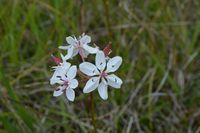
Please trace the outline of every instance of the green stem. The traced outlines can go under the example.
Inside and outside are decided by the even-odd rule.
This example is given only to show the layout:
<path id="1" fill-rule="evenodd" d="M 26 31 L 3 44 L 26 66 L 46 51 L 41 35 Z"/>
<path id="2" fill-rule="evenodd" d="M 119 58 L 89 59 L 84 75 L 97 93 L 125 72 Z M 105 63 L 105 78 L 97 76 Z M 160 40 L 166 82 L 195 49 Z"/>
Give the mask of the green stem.
<path id="1" fill-rule="evenodd" d="M 93 92 L 91 92 L 90 95 L 90 105 L 91 117 L 94 130 L 94 133 L 97 133 L 96 121 L 96 117 L 94 107 L 94 101 Z"/>

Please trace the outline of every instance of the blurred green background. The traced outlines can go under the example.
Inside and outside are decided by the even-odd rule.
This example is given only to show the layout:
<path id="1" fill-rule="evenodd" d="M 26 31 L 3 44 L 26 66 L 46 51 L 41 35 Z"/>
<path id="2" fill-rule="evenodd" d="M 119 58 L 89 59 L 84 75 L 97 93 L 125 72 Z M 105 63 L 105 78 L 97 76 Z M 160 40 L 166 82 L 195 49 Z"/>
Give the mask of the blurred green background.
<path id="1" fill-rule="evenodd" d="M 92 41 L 102 48 L 110 41 L 112 44 L 112 51 L 111 56 L 119 55 L 123 57 L 123 64 L 116 74 L 125 82 L 120 90 L 109 88 L 109 99 L 106 101 L 101 100 L 96 90 L 94 94 L 97 126 L 99 132 L 147 132 L 170 133 L 200 133 L 200 23 L 200 0 L 96 0 L 92 1 L 88 0 L 0 0 L 0 98 L 0 132 L 11 133 L 26 133 L 67 132 L 92 132 L 93 127 L 89 115 L 89 110 L 86 105 L 89 95 L 82 95 L 82 87 L 76 89 L 76 97 L 75 102 L 69 103 L 64 96 L 55 99 L 52 95 L 54 87 L 49 85 L 49 79 L 52 74 L 51 66 L 55 64 L 50 59 L 51 54 L 59 55 L 58 46 L 65 44 L 65 37 L 72 35 L 79 36 L 83 31 L 92 37 Z M 80 58 L 75 58 L 73 64 L 78 64 Z"/>

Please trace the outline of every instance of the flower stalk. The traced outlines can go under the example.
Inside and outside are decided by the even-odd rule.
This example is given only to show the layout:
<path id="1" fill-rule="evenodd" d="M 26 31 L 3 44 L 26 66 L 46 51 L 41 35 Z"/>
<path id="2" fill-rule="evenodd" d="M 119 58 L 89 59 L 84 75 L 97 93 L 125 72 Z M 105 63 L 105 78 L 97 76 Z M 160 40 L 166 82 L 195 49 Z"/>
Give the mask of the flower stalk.
<path id="1" fill-rule="evenodd" d="M 97 133 L 96 121 L 96 117 L 95 108 L 94 101 L 93 92 L 91 93 L 90 94 L 89 103 L 88 101 L 89 105 L 89 109 L 90 107 L 89 112 L 89 116 L 91 117 L 93 128 L 94 133 Z M 90 77 L 88 76 L 83 75 L 79 70 L 80 77 L 83 77 L 84 78 L 83 81 L 86 80 L 90 79 Z M 85 62 L 85 60 L 83 56 L 81 56 L 82 62 Z"/>
<path id="2" fill-rule="evenodd" d="M 96 115 L 95 111 L 94 98 L 93 93 L 90 93 L 90 106 L 91 114 L 91 118 L 94 130 L 94 133 L 97 133 L 96 120 Z"/>

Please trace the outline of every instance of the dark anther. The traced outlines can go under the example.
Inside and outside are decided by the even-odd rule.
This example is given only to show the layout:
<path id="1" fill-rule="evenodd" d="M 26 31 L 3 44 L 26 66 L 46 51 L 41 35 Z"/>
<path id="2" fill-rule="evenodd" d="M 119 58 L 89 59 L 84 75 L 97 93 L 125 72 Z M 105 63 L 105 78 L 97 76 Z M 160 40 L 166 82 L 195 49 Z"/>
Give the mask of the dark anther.
<path id="1" fill-rule="evenodd" d="M 115 82 L 117 82 L 117 79 L 115 77 Z"/>
<path id="2" fill-rule="evenodd" d="M 60 89 L 61 88 L 57 88 L 56 91 L 59 91 Z"/>
<path id="3" fill-rule="evenodd" d="M 114 65 L 111 66 L 114 67 Z"/>

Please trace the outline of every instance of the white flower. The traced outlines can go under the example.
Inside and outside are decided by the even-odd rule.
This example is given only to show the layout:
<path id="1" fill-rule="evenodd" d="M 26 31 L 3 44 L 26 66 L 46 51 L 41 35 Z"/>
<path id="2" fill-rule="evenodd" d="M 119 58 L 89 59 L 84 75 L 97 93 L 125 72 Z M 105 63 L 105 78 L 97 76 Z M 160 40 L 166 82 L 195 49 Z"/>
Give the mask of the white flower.
<path id="1" fill-rule="evenodd" d="M 63 58 L 66 60 L 75 56 L 78 54 L 81 56 L 82 60 L 85 60 L 83 59 L 88 57 L 87 56 L 90 52 L 90 54 L 94 54 L 98 51 L 98 47 L 94 48 L 90 46 L 88 46 L 88 43 L 92 42 L 91 41 L 91 37 L 87 35 L 84 35 L 83 33 L 83 35 L 78 38 L 78 40 L 75 36 L 74 38 L 70 36 L 65 38 L 67 39 L 66 40 L 69 45 L 67 46 L 61 46 L 58 48 L 63 49 L 64 49 L 68 51 L 68 54 Z"/>
<path id="2" fill-rule="evenodd" d="M 78 82 L 76 78 L 75 80 L 75 78 L 77 71 L 77 67 L 75 66 L 71 66 L 73 67 L 70 67 L 68 71 L 66 72 L 68 73 L 64 73 L 64 75 L 62 74 L 61 76 L 57 76 L 59 79 L 57 83 L 61 85 L 54 91 L 53 96 L 57 97 L 58 96 L 59 96 L 65 92 L 66 94 L 67 99 L 71 101 L 74 101 L 75 97 L 75 93 L 73 89 L 74 89 L 78 86 Z"/>
<path id="3" fill-rule="evenodd" d="M 84 62 L 79 65 L 80 71 L 89 76 L 93 76 L 87 82 L 83 90 L 84 93 L 88 93 L 94 90 L 98 87 L 98 91 L 101 98 L 105 100 L 108 98 L 108 93 L 107 91 L 108 85 L 114 88 L 120 88 L 122 83 L 122 81 L 120 78 L 113 74 L 109 74 L 112 72 L 115 72 L 120 66 L 122 62 L 122 58 L 119 56 L 114 57 L 108 60 L 107 65 L 104 53 L 102 51 L 98 51 L 96 55 L 96 57 L 95 62 L 96 66 L 93 64 L 88 62 Z M 100 81 L 101 79 L 101 83 Z"/>
<path id="4" fill-rule="evenodd" d="M 56 83 L 61 79 L 57 77 L 60 76 L 61 76 L 66 74 L 68 70 L 71 65 L 70 63 L 65 60 L 64 61 L 64 56 L 61 54 L 62 61 L 60 62 L 58 62 L 54 61 L 59 65 L 57 66 L 51 67 L 54 69 L 54 73 L 50 80 L 50 84 L 52 85 Z"/>

